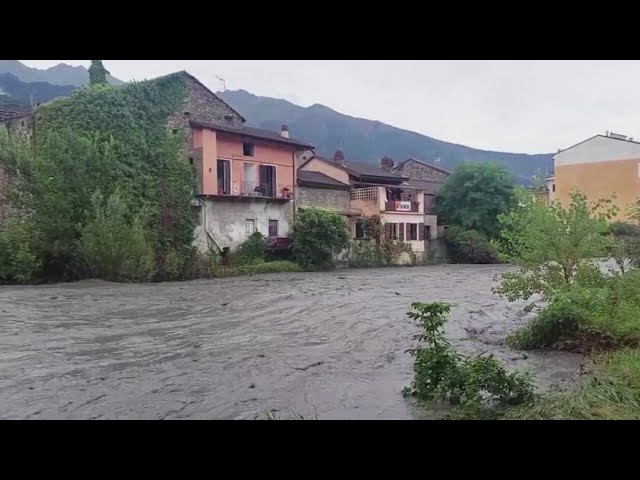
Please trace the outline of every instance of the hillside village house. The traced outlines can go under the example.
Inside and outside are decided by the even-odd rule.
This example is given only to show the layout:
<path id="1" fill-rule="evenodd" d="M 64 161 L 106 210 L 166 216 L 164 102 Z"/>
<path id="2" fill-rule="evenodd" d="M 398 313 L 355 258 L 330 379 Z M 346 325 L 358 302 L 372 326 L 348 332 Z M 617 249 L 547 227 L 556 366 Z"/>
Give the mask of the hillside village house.
<path id="1" fill-rule="evenodd" d="M 640 200 L 640 144 L 625 136 L 607 132 L 606 135 L 597 135 L 570 147 L 560 151 L 554 155 L 554 178 L 549 180 L 556 198 L 566 207 L 570 202 L 570 194 L 573 189 L 577 189 L 583 193 L 592 201 L 615 194 L 617 198 L 613 201 L 620 209 L 617 219 L 624 219 L 626 208 L 630 205 L 636 205 Z"/>
<path id="2" fill-rule="evenodd" d="M 408 183 L 408 178 L 391 170 L 392 160 L 386 157 L 381 160 L 383 167 L 345 159 L 343 151 L 337 150 L 332 160 L 310 153 L 299 163 L 298 176 L 299 209 L 308 206 L 324 206 L 346 216 L 350 221 L 351 237 L 356 240 L 365 238 L 364 225 L 363 220 L 379 215 L 385 226 L 387 235 L 411 246 L 413 252 L 419 256 L 425 251 L 425 236 L 424 191 L 420 188 L 411 187 Z M 333 194 L 321 194 L 320 190 L 333 191 Z M 347 205 L 346 188 L 349 187 L 349 201 Z"/>

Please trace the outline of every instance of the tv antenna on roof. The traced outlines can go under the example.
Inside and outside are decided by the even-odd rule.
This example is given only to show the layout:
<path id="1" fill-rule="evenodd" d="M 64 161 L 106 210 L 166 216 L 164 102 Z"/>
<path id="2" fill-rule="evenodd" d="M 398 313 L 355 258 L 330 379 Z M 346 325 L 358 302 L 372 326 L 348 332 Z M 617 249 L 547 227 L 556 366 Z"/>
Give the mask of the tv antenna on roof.
<path id="1" fill-rule="evenodd" d="M 221 77 L 217 75 L 215 75 L 215 76 L 219 82 L 221 87 L 221 91 L 226 91 L 226 80 Z"/>

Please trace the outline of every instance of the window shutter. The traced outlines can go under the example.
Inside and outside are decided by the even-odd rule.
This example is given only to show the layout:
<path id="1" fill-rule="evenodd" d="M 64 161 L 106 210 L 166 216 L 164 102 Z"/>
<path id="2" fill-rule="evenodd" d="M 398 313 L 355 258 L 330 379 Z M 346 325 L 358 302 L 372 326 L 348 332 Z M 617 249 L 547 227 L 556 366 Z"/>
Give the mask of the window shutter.
<path id="1" fill-rule="evenodd" d="M 392 226 L 389 222 L 384 225 L 385 229 L 385 233 L 386 239 L 390 240 L 392 237 Z"/>
<path id="2" fill-rule="evenodd" d="M 399 223 L 399 240 L 402 242 L 404 242 L 405 238 L 405 223 Z"/>
<path id="3" fill-rule="evenodd" d="M 418 240 L 422 241 L 423 240 L 425 239 L 425 227 L 424 223 L 420 223 L 418 226 Z"/>

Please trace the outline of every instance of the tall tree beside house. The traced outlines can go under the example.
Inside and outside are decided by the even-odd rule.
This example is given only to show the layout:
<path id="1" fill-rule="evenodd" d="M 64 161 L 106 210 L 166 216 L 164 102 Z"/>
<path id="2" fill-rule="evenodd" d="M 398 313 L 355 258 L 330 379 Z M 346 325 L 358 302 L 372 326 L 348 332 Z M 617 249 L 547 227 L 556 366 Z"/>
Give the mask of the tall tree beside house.
<path id="1" fill-rule="evenodd" d="M 481 164 L 464 164 L 457 168 L 452 175 L 447 178 L 436 197 L 436 212 L 445 223 L 479 231 L 492 238 L 496 237 L 500 230 L 500 224 L 497 217 L 509 211 L 515 204 L 514 190 L 515 186 L 512 175 L 502 166 L 490 163 Z"/>
<path id="2" fill-rule="evenodd" d="M 89 82 L 90 86 L 99 85 L 108 85 L 107 76 L 110 72 L 107 71 L 102 62 L 102 60 L 91 60 L 91 65 L 88 70 L 89 74 Z"/>

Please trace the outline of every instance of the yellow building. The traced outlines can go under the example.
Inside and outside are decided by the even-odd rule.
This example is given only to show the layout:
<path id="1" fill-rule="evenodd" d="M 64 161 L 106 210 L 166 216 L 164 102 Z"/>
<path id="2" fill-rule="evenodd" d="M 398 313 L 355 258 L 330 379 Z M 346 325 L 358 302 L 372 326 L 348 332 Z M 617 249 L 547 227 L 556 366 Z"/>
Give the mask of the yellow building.
<path id="1" fill-rule="evenodd" d="M 616 195 L 615 202 L 620 209 L 617 219 L 623 219 L 627 206 L 636 204 L 640 199 L 640 143 L 621 135 L 607 132 L 607 135 L 597 135 L 564 150 L 559 151 L 554 157 L 555 171 L 555 196 L 566 207 L 570 202 L 570 192 L 575 189 L 585 194 L 591 201 Z"/>

